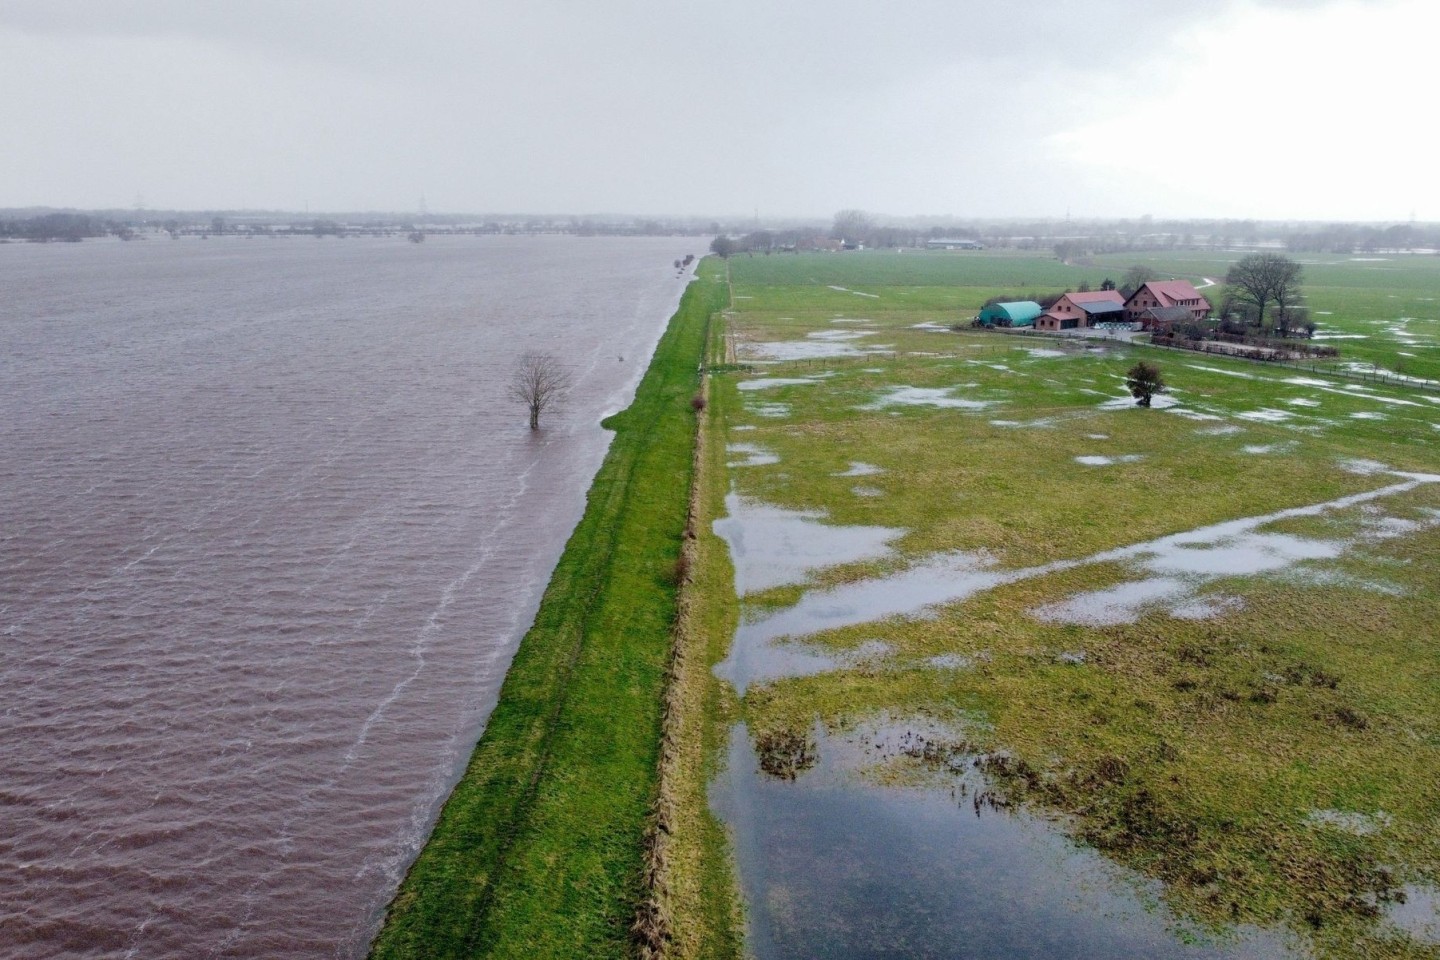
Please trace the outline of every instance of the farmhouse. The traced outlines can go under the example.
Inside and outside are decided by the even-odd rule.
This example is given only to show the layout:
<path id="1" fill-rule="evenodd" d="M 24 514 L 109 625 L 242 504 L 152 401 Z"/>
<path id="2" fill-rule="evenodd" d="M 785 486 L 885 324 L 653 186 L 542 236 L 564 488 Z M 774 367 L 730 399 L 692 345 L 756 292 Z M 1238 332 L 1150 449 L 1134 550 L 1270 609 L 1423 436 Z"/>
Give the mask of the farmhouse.
<path id="1" fill-rule="evenodd" d="M 1053 331 L 1096 326 L 1103 321 L 1124 319 L 1125 301 L 1123 295 L 1113 291 L 1067 293 L 1035 322 L 1036 329 Z"/>
<path id="2" fill-rule="evenodd" d="M 1189 311 L 1191 320 L 1202 320 L 1210 313 L 1211 305 L 1194 287 L 1190 282 L 1183 280 L 1149 281 L 1136 290 L 1124 304 L 1125 319 L 1140 323 L 1143 329 L 1149 329 L 1159 315 L 1146 313 L 1166 308 L 1183 307 Z"/>
<path id="3" fill-rule="evenodd" d="M 1018 327 L 1033 326 L 1043 311 L 1039 304 L 1033 301 L 1020 301 L 990 304 L 982 309 L 976 320 L 979 325 L 989 327 Z"/>

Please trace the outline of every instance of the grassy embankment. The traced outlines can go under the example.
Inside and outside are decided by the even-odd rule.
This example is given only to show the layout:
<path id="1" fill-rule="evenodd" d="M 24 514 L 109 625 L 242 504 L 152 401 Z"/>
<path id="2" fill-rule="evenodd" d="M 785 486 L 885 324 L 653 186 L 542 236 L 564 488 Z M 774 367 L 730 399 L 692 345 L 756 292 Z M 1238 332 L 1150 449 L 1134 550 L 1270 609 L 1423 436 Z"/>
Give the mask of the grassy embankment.
<path id="1" fill-rule="evenodd" d="M 1219 927 L 1235 922 L 1292 927 L 1328 956 L 1434 956 L 1433 949 L 1376 920 L 1404 884 L 1440 884 L 1440 660 L 1432 625 L 1439 620 L 1440 484 L 1430 483 L 1370 505 L 1272 524 L 1267 531 L 1348 544 L 1339 558 L 1272 574 L 1218 578 L 1196 589 L 1215 604 L 1208 619 L 1181 619 L 1156 606 L 1112 627 L 1045 621 L 1032 611 L 1134 578 L 1124 565 L 1101 562 L 999 587 L 925 617 L 838 629 L 806 639 L 841 653 L 879 636 L 890 648 L 884 659 L 822 675 L 754 685 L 740 702 L 709 674 L 697 675 L 699 778 L 717 761 L 724 728 L 742 718 L 753 732 L 783 730 L 803 739 L 816 720 L 838 736 L 874 716 L 948 718 L 976 747 L 1009 751 L 1024 774 L 1006 786 L 1015 801 L 1065 815 L 1072 836 L 1164 885 L 1166 902 L 1182 916 Z M 882 254 L 736 259 L 732 334 L 742 342 L 799 341 L 812 332 L 860 329 L 885 352 L 770 365 L 766 377 L 825 377 L 741 394 L 743 372 L 715 377 L 699 564 L 706 668 L 722 657 L 740 611 L 723 546 L 707 534 L 728 483 L 743 495 L 788 509 L 825 511 L 829 523 L 904 527 L 895 556 L 818 570 L 803 584 L 777 587 L 744 599 L 753 614 L 793 606 L 805 592 L 887 574 L 947 550 L 982 552 L 1006 570 L 1084 556 L 1213 523 L 1317 503 L 1394 484 L 1394 476 L 1356 472 L 1345 461 L 1378 460 L 1395 469 L 1440 472 L 1440 410 L 1433 393 L 1292 382 L 1294 370 L 1139 347 L 1050 355 L 1046 339 L 915 330 L 916 322 L 951 323 L 994 295 L 1073 286 L 1123 272 L 1124 262 L 1073 267 L 1037 257 Z M 1338 344 L 1348 355 L 1409 364 L 1422 376 L 1440 367 L 1440 263 L 1416 259 L 1388 272 L 1343 262 L 1306 265 L 1311 305 L 1329 327 L 1368 335 Z M 1123 394 L 1120 377 L 1137 356 L 1158 360 L 1193 420 L 1160 410 L 1104 409 L 1100 401 Z M 875 406 L 896 387 L 945 388 L 984 407 Z M 742 440 L 778 456 L 778 462 L 725 469 L 724 444 Z M 1152 257 L 1174 275 L 1223 275 L 1224 264 Z M 702 790 L 691 794 L 681 819 L 714 837 Z M 725 938 L 689 948 L 684 956 L 726 956 Z M 843 474 L 854 461 L 882 469 L 859 483 Z M 1396 317 L 1409 315 L 1413 337 L 1386 336 Z M 1075 459 L 1098 454 L 1134 460 L 1096 467 Z M 935 669 L 938 654 L 960 657 L 970 669 Z M 1406 532 L 1377 537 L 1382 521 Z"/>
<path id="2" fill-rule="evenodd" d="M 726 546 L 711 531 L 711 521 L 722 512 L 725 489 L 725 446 L 723 430 L 713 429 L 724 418 L 708 415 L 703 418 L 696 438 L 690 536 L 686 544 L 686 573 L 675 637 L 676 655 L 668 701 L 665 777 L 662 800 L 667 827 L 664 868 L 655 887 L 655 907 L 663 917 L 667 937 L 642 957 L 693 960 L 736 960 L 743 955 L 741 903 L 725 830 L 708 809 L 707 788 L 716 771 L 715 762 L 736 707 L 734 695 L 710 670 L 724 654 L 737 623 L 732 570 Z M 726 352 L 723 324 L 711 326 L 710 363 L 723 370 Z M 704 396 L 711 401 L 708 377 Z"/>
<path id="3" fill-rule="evenodd" d="M 534 622 L 518 649 L 494 712 L 461 780 L 448 800 L 429 841 L 405 878 L 371 951 L 374 958 L 519 957 L 623 957 L 631 950 L 631 927 L 644 892 L 643 840 L 655 793 L 663 695 L 676 610 L 677 563 L 685 527 L 696 418 L 689 403 L 696 393 L 709 318 L 725 301 L 724 268 L 706 260 L 662 338 L 632 405 L 606 423 L 616 434 L 589 494 L 587 509 L 556 567 Z"/>

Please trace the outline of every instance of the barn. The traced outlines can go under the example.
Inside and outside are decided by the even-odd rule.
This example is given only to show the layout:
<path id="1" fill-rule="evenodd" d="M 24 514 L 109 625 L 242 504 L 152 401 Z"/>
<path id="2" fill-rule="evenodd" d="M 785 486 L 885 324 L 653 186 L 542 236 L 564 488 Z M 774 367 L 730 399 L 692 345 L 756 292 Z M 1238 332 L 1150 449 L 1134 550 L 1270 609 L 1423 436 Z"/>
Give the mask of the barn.
<path id="1" fill-rule="evenodd" d="M 1036 329 L 1051 331 L 1098 326 L 1102 322 L 1124 319 L 1125 299 L 1119 292 L 1110 290 L 1088 292 L 1066 293 L 1043 315 L 1035 323 Z"/>
<path id="2" fill-rule="evenodd" d="M 989 327 L 1025 327 L 1032 326 L 1044 311 L 1038 303 L 1031 301 L 993 303 L 982 309 L 976 320 L 979 325 Z"/>

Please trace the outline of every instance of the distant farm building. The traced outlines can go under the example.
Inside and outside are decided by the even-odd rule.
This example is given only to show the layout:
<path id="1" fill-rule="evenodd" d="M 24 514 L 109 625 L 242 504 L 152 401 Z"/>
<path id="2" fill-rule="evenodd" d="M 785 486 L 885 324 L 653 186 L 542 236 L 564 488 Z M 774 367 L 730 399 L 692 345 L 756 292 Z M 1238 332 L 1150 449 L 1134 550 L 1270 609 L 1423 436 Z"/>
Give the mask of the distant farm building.
<path id="1" fill-rule="evenodd" d="M 945 239 L 931 239 L 926 241 L 926 248 L 932 250 L 984 250 L 986 246 L 978 241 L 967 239 Z"/>
<path id="2" fill-rule="evenodd" d="M 1190 320 L 1201 321 L 1211 312 L 1211 305 L 1195 288 L 1190 282 L 1183 280 L 1151 281 L 1144 284 L 1129 297 L 1124 306 L 1126 319 L 1141 324 L 1143 329 L 1151 328 L 1146 324 L 1147 317 L 1152 324 L 1161 315 L 1154 312 L 1177 307 L 1186 308 Z M 1178 315 L 1171 311 L 1170 316 Z"/>
<path id="3" fill-rule="evenodd" d="M 1037 330 L 1055 331 L 1096 326 L 1106 321 L 1123 321 L 1125 314 L 1125 298 L 1117 292 L 1112 290 L 1090 292 L 1066 293 L 1047 311 L 1034 322 Z"/>
<path id="4" fill-rule="evenodd" d="M 1019 301 L 990 304 L 982 309 L 977 318 L 977 323 L 982 326 L 991 327 L 1024 327 L 1033 326 L 1038 318 L 1042 316 L 1043 310 L 1038 303 L 1031 301 Z"/>

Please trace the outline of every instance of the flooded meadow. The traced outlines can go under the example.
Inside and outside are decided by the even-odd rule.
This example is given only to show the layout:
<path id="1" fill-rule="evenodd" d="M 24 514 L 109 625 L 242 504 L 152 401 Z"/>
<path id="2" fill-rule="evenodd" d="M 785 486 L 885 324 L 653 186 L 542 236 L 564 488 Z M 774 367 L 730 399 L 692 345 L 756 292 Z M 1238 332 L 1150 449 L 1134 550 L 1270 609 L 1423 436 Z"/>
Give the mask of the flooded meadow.
<path id="1" fill-rule="evenodd" d="M 1171 389 L 1146 411 L 1123 393 L 1123 373 L 1144 348 L 1109 343 L 1079 348 L 1000 334 L 948 330 L 940 305 L 969 291 L 868 286 L 865 339 L 824 337 L 850 316 L 840 291 L 764 267 L 765 285 L 748 286 L 738 264 L 735 287 L 749 297 L 726 324 L 762 363 L 714 378 L 714 441 L 732 450 L 707 505 L 711 565 L 734 585 L 710 616 L 722 631 L 708 666 L 716 690 L 705 805 L 730 838 L 748 946 L 756 956 L 1207 956 L 1434 957 L 1440 853 L 1440 654 L 1433 640 L 1440 599 L 1440 404 L 1416 389 L 1347 382 L 1213 357 L 1200 365 L 1158 354 Z M 858 341 L 894 345 L 887 354 L 809 356 L 814 344 L 851 347 Z M 765 451 L 767 462 L 737 461 L 737 441 Z"/>

